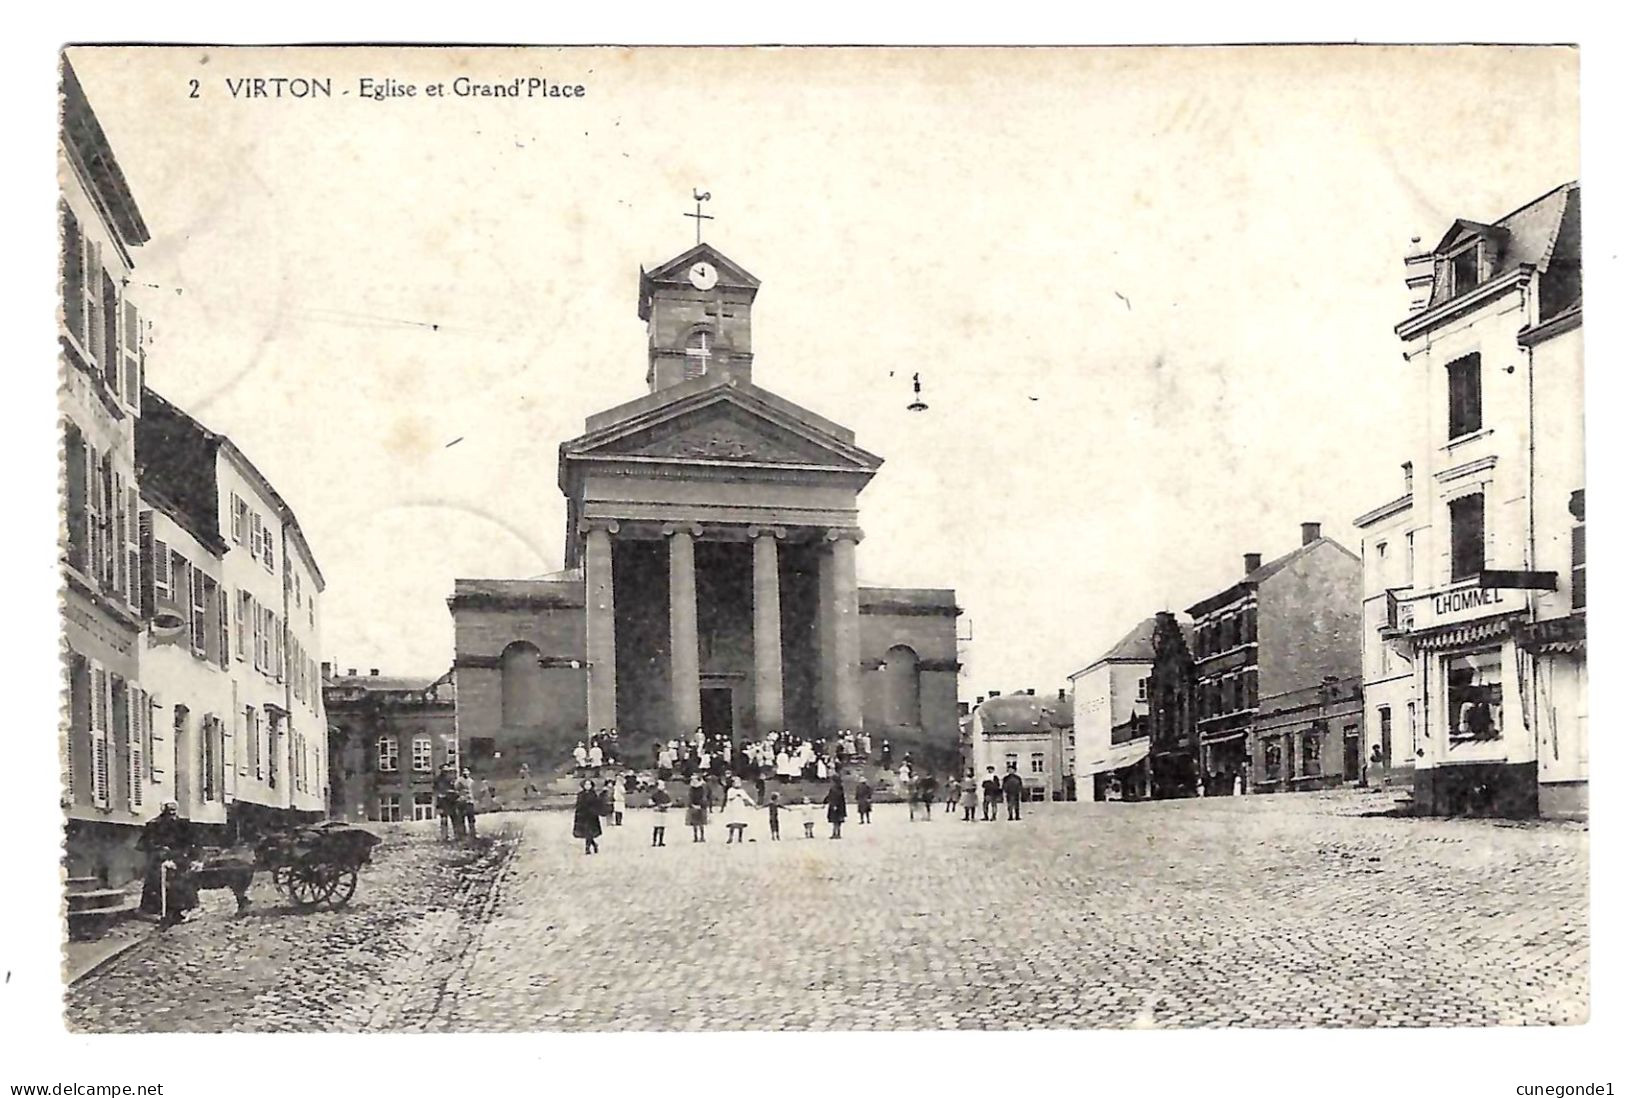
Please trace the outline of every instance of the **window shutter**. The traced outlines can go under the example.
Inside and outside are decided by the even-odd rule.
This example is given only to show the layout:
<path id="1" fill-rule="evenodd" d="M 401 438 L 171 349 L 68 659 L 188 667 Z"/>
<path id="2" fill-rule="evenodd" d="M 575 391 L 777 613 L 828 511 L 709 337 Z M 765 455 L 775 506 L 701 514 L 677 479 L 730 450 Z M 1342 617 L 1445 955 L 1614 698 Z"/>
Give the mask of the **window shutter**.
<path id="1" fill-rule="evenodd" d="M 88 577 L 100 580 L 102 555 L 101 550 L 102 539 L 101 510 L 102 496 L 100 484 L 101 457 L 96 447 L 86 443 L 86 492 L 88 524 L 88 558 L 85 571 Z"/>
<path id="2" fill-rule="evenodd" d="M 259 559 L 261 552 L 263 537 L 263 530 L 261 518 L 258 513 L 253 513 L 251 521 L 251 557 Z"/>
<path id="3" fill-rule="evenodd" d="M 138 410 L 140 406 L 142 345 L 139 314 L 136 306 L 127 300 L 124 304 L 123 359 L 125 403 Z"/>
<path id="4" fill-rule="evenodd" d="M 78 219 L 64 203 L 62 207 L 62 245 L 64 322 L 67 329 L 82 346 L 84 345 L 84 270 L 83 241 Z"/>
<path id="5" fill-rule="evenodd" d="M 246 607 L 248 597 L 246 593 L 239 590 L 235 601 L 236 627 L 236 658 L 240 661 L 246 660 Z"/>
<path id="6" fill-rule="evenodd" d="M 227 604 L 230 590 L 222 585 L 217 588 L 216 597 L 217 602 L 218 662 L 222 669 L 229 669 L 230 657 L 230 616 Z"/>
<path id="7" fill-rule="evenodd" d="M 120 297 L 117 284 L 110 274 L 104 270 L 102 274 L 101 289 L 102 298 L 103 344 L 102 370 L 104 380 L 111 394 L 117 397 L 121 391 L 121 377 L 122 367 L 120 345 L 120 330 L 121 326 Z"/>
<path id="8" fill-rule="evenodd" d="M 132 609 L 139 611 L 142 606 L 145 588 L 142 583 L 146 572 L 143 568 L 140 547 L 140 515 L 138 494 L 133 480 L 126 492 L 123 553 L 126 563 L 126 601 Z"/>
<path id="9" fill-rule="evenodd" d="M 109 761 L 107 753 L 106 726 L 110 709 L 109 698 L 110 684 L 107 672 L 92 663 L 91 727 L 93 802 L 97 807 L 107 807 L 109 803 Z"/>
<path id="10" fill-rule="evenodd" d="M 153 511 L 141 511 L 138 520 L 138 560 L 136 568 L 140 578 L 138 604 L 140 612 L 146 617 L 152 617 L 156 607 L 157 561 L 155 554 L 154 521 Z"/>
<path id="11" fill-rule="evenodd" d="M 145 778 L 145 755 L 140 714 L 145 704 L 145 694 L 139 687 L 129 686 L 127 696 L 126 719 L 126 731 L 128 746 L 128 806 L 132 812 L 139 810 L 143 804 L 143 789 Z"/>
<path id="12" fill-rule="evenodd" d="M 102 361 L 104 327 L 101 315 L 101 252 L 99 243 L 87 240 L 85 248 L 85 261 L 81 284 L 85 301 L 84 320 L 85 325 L 83 347 L 93 364 L 100 368 Z"/>

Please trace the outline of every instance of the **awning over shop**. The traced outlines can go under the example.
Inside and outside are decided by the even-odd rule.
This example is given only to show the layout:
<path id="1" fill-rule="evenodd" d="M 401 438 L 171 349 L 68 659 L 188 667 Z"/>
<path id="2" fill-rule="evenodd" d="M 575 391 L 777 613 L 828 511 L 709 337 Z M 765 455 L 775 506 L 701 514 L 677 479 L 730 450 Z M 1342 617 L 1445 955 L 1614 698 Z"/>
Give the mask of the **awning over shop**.
<path id="1" fill-rule="evenodd" d="M 1148 736 L 1134 739 L 1122 744 L 1112 745 L 1105 755 L 1091 760 L 1078 760 L 1075 771 L 1078 777 L 1086 777 L 1094 774 L 1113 771 L 1140 763 L 1150 752 L 1150 740 Z"/>
<path id="2" fill-rule="evenodd" d="M 1430 631 L 1411 634 L 1414 644 L 1418 649 L 1434 649 L 1456 647 L 1508 636 L 1511 632 L 1512 621 L 1506 617 L 1446 627 Z"/>

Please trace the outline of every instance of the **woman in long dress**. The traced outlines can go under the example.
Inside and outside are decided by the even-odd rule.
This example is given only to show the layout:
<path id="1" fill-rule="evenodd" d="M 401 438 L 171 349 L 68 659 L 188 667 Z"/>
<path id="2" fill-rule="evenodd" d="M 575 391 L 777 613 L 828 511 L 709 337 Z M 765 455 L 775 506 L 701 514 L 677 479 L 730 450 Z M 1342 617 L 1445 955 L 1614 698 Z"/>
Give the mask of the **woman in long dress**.
<path id="1" fill-rule="evenodd" d="M 583 780 L 574 807 L 574 821 L 573 836 L 584 841 L 584 854 L 594 854 L 598 852 L 597 838 L 602 834 L 601 813 L 602 801 L 592 780 Z"/>
<path id="2" fill-rule="evenodd" d="M 846 815 L 846 804 L 844 786 L 841 780 L 841 775 L 837 771 L 826 795 L 827 817 L 832 826 L 831 839 L 841 839 L 841 827 Z"/>

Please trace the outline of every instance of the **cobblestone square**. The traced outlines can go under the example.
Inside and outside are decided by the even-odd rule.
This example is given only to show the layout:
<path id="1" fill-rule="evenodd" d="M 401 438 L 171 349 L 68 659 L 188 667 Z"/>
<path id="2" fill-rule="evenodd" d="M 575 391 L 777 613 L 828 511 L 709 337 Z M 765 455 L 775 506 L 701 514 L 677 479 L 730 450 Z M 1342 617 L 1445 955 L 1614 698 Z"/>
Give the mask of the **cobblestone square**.
<path id="1" fill-rule="evenodd" d="M 213 895 L 204 917 L 155 937 L 69 990 L 67 1019 L 74 1030 L 425 1030 L 832 1029 L 1068 1027 L 1542 1025 L 1582 1022 L 1588 1014 L 1587 833 L 1580 825 L 1373 817 L 1386 798 L 1347 792 L 1143 803 L 1031 804 L 1020 822 L 909 821 L 903 806 L 878 806 L 872 826 L 849 825 L 837 843 L 815 809 L 818 838 L 805 840 L 800 817 L 786 820 L 783 842 L 768 842 L 765 815 L 750 817 L 749 842 L 729 846 L 719 825 L 698 845 L 673 813 L 664 850 L 649 848 L 651 813 L 632 811 L 589 858 L 571 838 L 567 812 L 481 817 L 482 828 L 505 836 L 479 857 L 440 845 L 421 824 L 392 827 L 351 908 L 307 916 L 268 907 L 238 919 Z"/>

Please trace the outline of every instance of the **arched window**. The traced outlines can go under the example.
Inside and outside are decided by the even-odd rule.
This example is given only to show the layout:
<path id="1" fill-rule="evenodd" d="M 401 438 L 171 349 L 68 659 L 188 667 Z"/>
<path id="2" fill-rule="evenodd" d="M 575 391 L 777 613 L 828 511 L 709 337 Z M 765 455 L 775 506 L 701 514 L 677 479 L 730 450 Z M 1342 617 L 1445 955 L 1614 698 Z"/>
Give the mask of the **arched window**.
<path id="1" fill-rule="evenodd" d="M 501 656 L 501 689 L 502 723 L 504 727 L 527 727 L 542 723 L 544 704 L 543 681 L 539 650 L 529 642 L 517 641 L 507 646 Z"/>
<path id="2" fill-rule="evenodd" d="M 921 723 L 920 682 L 917 653 L 906 645 L 897 645 L 888 650 L 884 658 L 885 694 L 892 723 L 918 727 Z"/>
<path id="3" fill-rule="evenodd" d="M 684 380 L 701 377 L 707 373 L 714 351 L 715 338 L 708 329 L 700 328 L 690 334 L 685 347 Z"/>

